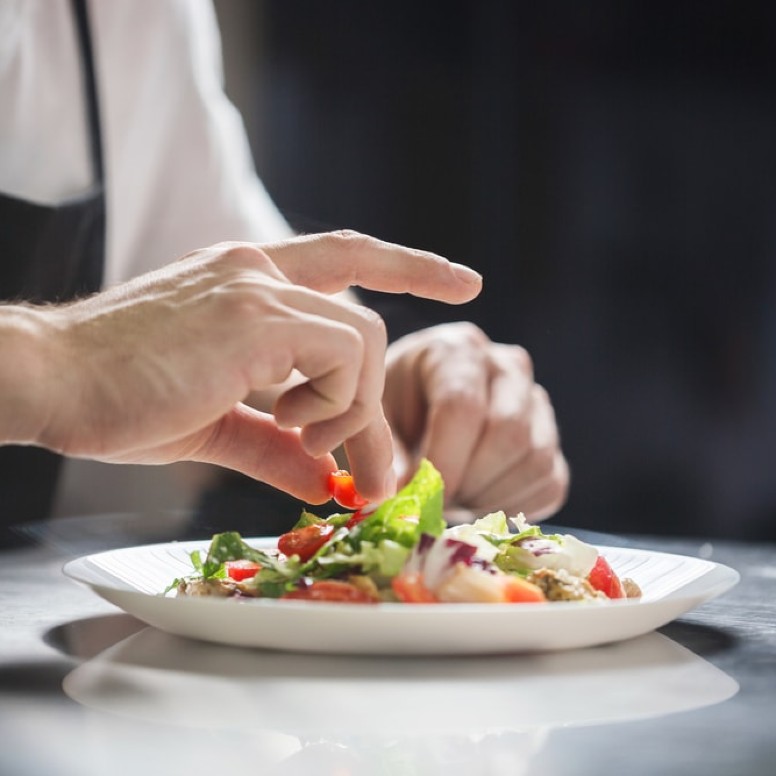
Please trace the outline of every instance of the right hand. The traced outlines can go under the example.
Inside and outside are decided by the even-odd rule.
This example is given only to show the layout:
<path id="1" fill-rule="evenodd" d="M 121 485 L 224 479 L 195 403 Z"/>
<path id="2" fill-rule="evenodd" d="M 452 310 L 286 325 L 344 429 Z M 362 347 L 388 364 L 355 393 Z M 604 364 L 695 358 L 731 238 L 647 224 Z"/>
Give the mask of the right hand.
<path id="1" fill-rule="evenodd" d="M 391 494 L 395 484 L 391 479 L 392 441 L 381 407 L 386 340 L 383 322 L 372 310 L 328 295 L 354 285 L 375 290 L 405 292 L 454 304 L 468 301 L 479 293 L 482 280 L 474 271 L 425 252 L 404 248 L 351 232 L 306 236 L 270 246 L 228 242 L 192 253 L 162 269 L 73 304 L 32 309 L 43 342 L 42 381 L 36 388 L 40 397 L 31 438 L 5 440 L 31 442 L 68 455 L 112 462 L 156 464 L 187 460 L 215 463 L 260 479 L 314 504 L 327 501 L 326 475 L 337 466 L 330 452 L 344 442 L 360 492 L 373 501 Z M 250 393 L 282 383 L 296 369 L 306 380 L 282 392 L 271 415 L 250 408 L 242 401 Z"/>
<path id="2" fill-rule="evenodd" d="M 473 517 L 500 510 L 513 515 L 523 511 L 530 520 L 540 520 L 556 512 L 566 500 L 569 484 L 569 468 L 562 451 L 554 410 L 546 390 L 535 382 L 532 361 L 523 347 L 493 342 L 473 324 L 460 322 L 443 324 L 409 334 L 394 342 L 388 350 L 383 408 L 392 427 L 400 482 L 412 475 L 420 458 L 428 457 L 441 473 L 445 483 L 445 499 L 448 510 L 465 510 Z"/>

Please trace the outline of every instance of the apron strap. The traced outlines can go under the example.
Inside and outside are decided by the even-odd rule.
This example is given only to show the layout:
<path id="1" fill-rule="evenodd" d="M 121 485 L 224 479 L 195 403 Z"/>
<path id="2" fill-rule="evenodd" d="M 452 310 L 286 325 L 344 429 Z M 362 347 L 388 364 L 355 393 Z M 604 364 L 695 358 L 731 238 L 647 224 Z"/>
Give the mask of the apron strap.
<path id="1" fill-rule="evenodd" d="M 87 114 L 91 143 L 91 156 L 94 175 L 97 182 L 101 184 L 104 179 L 103 151 L 102 146 L 100 117 L 93 49 L 88 9 L 86 0 L 72 0 L 73 9 L 79 41 L 79 47 L 81 55 L 85 94 L 87 105 Z"/>
<path id="2" fill-rule="evenodd" d="M 104 223 L 106 208 L 102 135 L 95 63 L 87 0 L 71 0 L 77 30 L 82 67 L 83 81 L 89 131 L 91 157 L 96 186 L 102 195 L 99 234 L 100 245 L 86 256 L 81 276 L 86 288 L 99 291 L 104 278 L 105 248 L 105 230 Z"/>

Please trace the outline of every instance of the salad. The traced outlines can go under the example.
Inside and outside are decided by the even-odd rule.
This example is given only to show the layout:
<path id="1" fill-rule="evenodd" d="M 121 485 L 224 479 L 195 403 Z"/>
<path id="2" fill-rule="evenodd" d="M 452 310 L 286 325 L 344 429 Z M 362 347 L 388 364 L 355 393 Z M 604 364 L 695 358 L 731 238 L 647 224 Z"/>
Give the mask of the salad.
<path id="1" fill-rule="evenodd" d="M 492 513 L 469 524 L 447 527 L 443 517 L 443 484 L 441 475 L 427 459 L 422 461 L 413 479 L 393 497 L 371 509 L 355 490 L 352 477 L 345 471 L 333 472 L 328 482 L 333 498 L 347 510 L 324 518 L 305 510 L 292 530 L 278 538 L 277 550 L 252 548 L 236 531 L 215 534 L 204 557 L 199 551 L 191 552 L 192 574 L 174 581 L 166 592 L 173 590 L 180 596 L 210 596 L 360 603 L 538 603 L 556 601 L 596 602 L 641 596 L 638 585 L 630 579 L 621 580 L 597 548 L 568 534 L 546 534 L 536 525 L 529 525 L 522 515 L 508 519 L 504 512 Z"/>

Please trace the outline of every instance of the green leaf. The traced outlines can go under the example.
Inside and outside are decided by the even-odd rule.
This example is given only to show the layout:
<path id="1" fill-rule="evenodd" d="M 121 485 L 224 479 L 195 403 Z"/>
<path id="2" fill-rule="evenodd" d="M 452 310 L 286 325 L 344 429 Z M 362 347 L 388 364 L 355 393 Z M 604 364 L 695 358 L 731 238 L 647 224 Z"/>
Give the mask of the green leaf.
<path id="1" fill-rule="evenodd" d="M 271 561 L 271 557 L 267 553 L 250 546 L 244 541 L 238 532 L 225 532 L 213 536 L 208 551 L 205 564 L 221 564 L 227 561 L 245 559 L 253 561 L 263 565 Z"/>
<path id="2" fill-rule="evenodd" d="M 303 510 L 299 518 L 292 528 L 291 530 L 295 530 L 313 525 L 324 524 L 326 521 L 308 510 Z"/>
<path id="3" fill-rule="evenodd" d="M 304 509 L 300 517 L 294 525 L 291 530 L 295 530 L 307 527 L 311 525 L 316 525 L 331 524 L 338 528 L 345 525 L 352 517 L 354 513 L 336 513 L 331 515 L 324 519 Z"/>
<path id="4" fill-rule="evenodd" d="M 386 538 L 410 549 L 417 543 L 422 533 L 438 536 L 444 531 L 443 504 L 444 485 L 440 474 L 428 460 L 423 459 L 413 479 L 392 498 L 385 501 L 352 532 L 353 541 L 369 541 L 376 545 Z"/>
<path id="5" fill-rule="evenodd" d="M 390 578 L 398 574 L 409 556 L 410 549 L 390 539 L 382 540 L 376 545 L 369 541 L 361 541 L 356 548 L 347 542 L 341 542 L 330 552 L 318 559 L 318 566 L 332 576 L 348 571 L 366 574 L 376 574 L 382 577 Z M 312 575 L 313 571 L 307 570 Z"/>
<path id="6" fill-rule="evenodd" d="M 201 554 L 199 550 L 193 550 L 189 555 L 193 566 L 195 570 L 201 574 L 203 573 L 203 563 L 201 559 Z"/>

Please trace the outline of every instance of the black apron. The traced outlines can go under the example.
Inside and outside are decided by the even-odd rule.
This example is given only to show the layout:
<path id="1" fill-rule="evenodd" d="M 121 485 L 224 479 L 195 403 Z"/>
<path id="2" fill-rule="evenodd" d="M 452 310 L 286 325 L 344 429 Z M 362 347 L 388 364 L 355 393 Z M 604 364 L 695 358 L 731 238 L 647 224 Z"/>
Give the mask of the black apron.
<path id="1" fill-rule="evenodd" d="M 95 185 L 79 196 L 55 205 L 43 205 L 0 194 L 0 299 L 4 301 L 61 302 L 99 290 L 102 281 L 105 238 L 105 200 L 103 180 L 103 164 L 97 91 L 86 0 L 71 0 L 78 34 Z M 40 448 L 7 445 L 0 447 L 0 546 L 15 543 L 16 534 L 9 527 L 28 521 L 45 519 L 50 513 L 62 460 L 60 456 Z"/>

